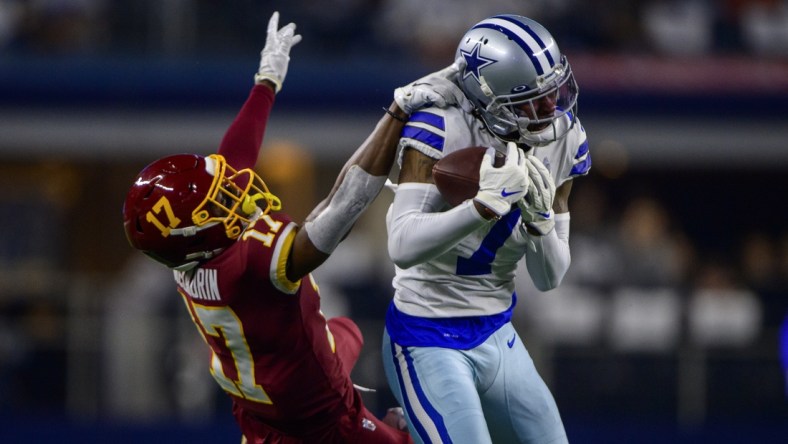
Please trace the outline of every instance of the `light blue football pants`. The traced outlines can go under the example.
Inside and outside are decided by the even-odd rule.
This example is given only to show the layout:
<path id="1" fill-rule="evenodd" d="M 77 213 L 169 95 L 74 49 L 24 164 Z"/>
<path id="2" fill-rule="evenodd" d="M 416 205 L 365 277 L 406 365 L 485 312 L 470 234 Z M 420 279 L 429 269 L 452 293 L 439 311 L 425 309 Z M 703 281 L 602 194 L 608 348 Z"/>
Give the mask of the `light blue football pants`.
<path id="1" fill-rule="evenodd" d="M 470 350 L 459 350 L 436 347 L 403 347 L 391 341 L 388 332 L 384 331 L 382 350 L 385 370 L 389 385 L 406 414 L 411 435 L 416 443 L 495 444 L 519 443 L 540 444 L 567 443 L 567 437 L 554 398 L 536 370 L 531 358 L 511 323 L 507 323 L 480 345 Z"/>

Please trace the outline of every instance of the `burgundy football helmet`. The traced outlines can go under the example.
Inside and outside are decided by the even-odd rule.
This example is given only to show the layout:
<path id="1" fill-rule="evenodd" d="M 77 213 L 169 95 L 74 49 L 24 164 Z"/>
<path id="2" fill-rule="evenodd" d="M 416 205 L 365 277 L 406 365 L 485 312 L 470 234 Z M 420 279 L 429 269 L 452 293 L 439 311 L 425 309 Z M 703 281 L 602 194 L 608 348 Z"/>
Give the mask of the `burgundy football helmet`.
<path id="1" fill-rule="evenodd" d="M 177 154 L 160 159 L 145 167 L 138 175 L 127 195 L 123 210 L 125 233 L 131 245 L 156 260 L 172 268 L 181 269 L 191 268 L 201 261 L 213 257 L 234 242 L 253 218 L 281 208 L 281 200 L 270 192 L 261 178 L 249 168 L 237 171 L 227 164 L 222 155 L 201 156 L 192 154 Z"/>

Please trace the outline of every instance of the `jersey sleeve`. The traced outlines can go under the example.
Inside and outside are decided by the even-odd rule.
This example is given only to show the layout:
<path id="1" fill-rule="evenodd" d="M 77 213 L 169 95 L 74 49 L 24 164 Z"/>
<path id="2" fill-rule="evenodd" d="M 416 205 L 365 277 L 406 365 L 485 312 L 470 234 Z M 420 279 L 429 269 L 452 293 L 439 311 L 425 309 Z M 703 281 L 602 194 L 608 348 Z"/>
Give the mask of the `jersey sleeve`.
<path id="1" fill-rule="evenodd" d="M 587 175 L 591 167 L 591 157 L 585 130 L 580 122 L 576 120 L 573 127 L 563 139 L 543 147 L 536 148 L 534 155 L 542 161 L 552 174 L 557 186 L 580 176 Z"/>
<path id="2" fill-rule="evenodd" d="M 242 234 L 242 242 L 245 242 L 247 269 L 255 279 L 267 280 L 279 291 L 286 294 L 295 294 L 299 288 L 300 280 L 294 282 L 289 280 L 286 275 L 287 260 L 290 254 L 297 229 L 297 225 L 288 219 L 270 215 L 262 216 Z"/>
<path id="3" fill-rule="evenodd" d="M 571 165 L 572 163 L 572 167 L 569 173 L 570 178 L 586 175 L 589 173 L 592 164 L 586 132 L 578 118 L 575 126 L 575 130 L 573 133 L 575 142 L 569 147 L 574 148 Z"/>
<path id="4" fill-rule="evenodd" d="M 253 168 L 256 163 L 270 113 L 275 97 L 274 91 L 263 85 L 255 85 L 243 106 L 223 137 L 218 153 L 225 157 L 229 165 L 236 169 Z"/>
<path id="5" fill-rule="evenodd" d="M 400 141 L 400 165 L 402 153 L 405 147 L 410 147 L 433 159 L 440 159 L 451 152 L 471 146 L 471 139 L 470 131 L 462 115 L 463 111 L 457 107 L 442 108 L 432 107 L 423 109 L 413 113 L 403 129 Z"/>

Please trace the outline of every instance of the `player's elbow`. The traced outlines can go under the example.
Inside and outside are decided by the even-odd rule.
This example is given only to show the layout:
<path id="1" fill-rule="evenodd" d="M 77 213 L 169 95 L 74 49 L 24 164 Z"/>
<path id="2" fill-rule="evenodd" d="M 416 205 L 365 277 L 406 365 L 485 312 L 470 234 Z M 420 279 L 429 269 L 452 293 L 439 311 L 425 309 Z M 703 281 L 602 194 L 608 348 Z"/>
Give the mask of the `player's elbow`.
<path id="1" fill-rule="evenodd" d="M 552 290 L 558 287 L 561 283 L 568 270 L 569 262 L 558 262 L 554 263 L 533 265 L 528 267 L 529 273 L 532 279 L 533 284 L 537 290 L 544 292 Z"/>
<path id="2" fill-rule="evenodd" d="M 392 258 L 392 262 L 400 269 L 407 269 L 413 266 L 418 264 L 418 262 L 410 258 Z"/>
<path id="3" fill-rule="evenodd" d="M 421 261 L 412 249 L 403 248 L 401 243 L 396 236 L 389 236 L 388 249 L 389 257 L 396 266 L 401 269 L 406 269 L 418 264 Z"/>
<path id="4" fill-rule="evenodd" d="M 536 289 L 542 292 L 546 292 L 554 289 L 558 287 L 562 281 L 562 277 L 552 276 L 546 276 L 542 279 L 534 279 L 533 282 Z"/>
<path id="5" fill-rule="evenodd" d="M 414 244 L 414 237 L 407 235 L 413 232 L 413 228 L 408 226 L 403 222 L 407 219 L 401 218 L 391 221 L 387 221 L 388 233 L 388 240 L 387 245 L 389 257 L 396 266 L 401 269 L 406 269 L 418 264 L 420 260 L 418 252 Z"/>

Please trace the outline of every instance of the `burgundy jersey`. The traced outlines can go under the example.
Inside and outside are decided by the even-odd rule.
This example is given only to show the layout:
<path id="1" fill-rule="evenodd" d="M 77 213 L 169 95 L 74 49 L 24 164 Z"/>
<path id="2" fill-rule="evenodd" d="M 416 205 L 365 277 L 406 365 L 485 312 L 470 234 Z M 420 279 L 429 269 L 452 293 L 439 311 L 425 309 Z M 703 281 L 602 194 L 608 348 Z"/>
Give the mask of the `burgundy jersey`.
<path id="1" fill-rule="evenodd" d="M 297 227 L 285 214 L 275 213 L 262 216 L 247 228 L 238 241 L 217 257 L 190 271 L 174 271 L 175 279 L 193 320 L 212 351 L 210 370 L 217 382 L 239 405 L 267 423 L 287 429 L 289 424 L 325 424 L 353 406 L 354 392 L 349 374 L 336 354 L 334 339 L 320 310 L 320 299 L 317 287 L 310 274 L 298 282 L 290 282 L 285 275 L 286 262 Z"/>
<path id="2" fill-rule="evenodd" d="M 216 381 L 234 400 L 233 413 L 249 442 L 306 443 L 413 443 L 408 435 L 384 424 L 364 407 L 361 397 L 353 387 L 349 374 L 357 359 L 363 340 L 357 326 L 349 318 L 334 318 L 328 323 L 320 311 L 320 300 L 317 287 L 311 274 L 294 283 L 286 278 L 285 269 L 297 227 L 283 212 L 260 216 L 241 235 L 238 240 L 216 257 L 189 271 L 175 271 L 174 276 L 193 321 L 212 351 L 210 370 Z M 270 88 L 256 85 L 224 137 L 218 151 L 237 170 L 255 167 L 268 118 L 275 96 Z M 329 328 L 329 323 L 334 329 L 337 341 Z"/>

